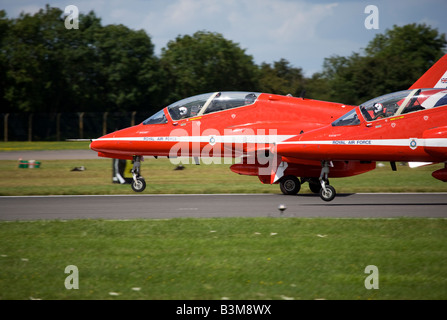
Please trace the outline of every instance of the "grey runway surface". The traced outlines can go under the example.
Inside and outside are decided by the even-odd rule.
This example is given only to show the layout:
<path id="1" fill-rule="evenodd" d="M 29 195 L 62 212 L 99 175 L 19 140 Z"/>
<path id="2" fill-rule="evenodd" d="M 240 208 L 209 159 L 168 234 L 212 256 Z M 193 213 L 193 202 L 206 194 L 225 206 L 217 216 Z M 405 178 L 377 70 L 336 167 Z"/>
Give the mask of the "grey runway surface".
<path id="1" fill-rule="evenodd" d="M 320 217 L 343 218 L 385 218 L 408 217 L 437 218 L 447 218 L 447 193 L 420 193 L 418 194 L 340 194 L 332 202 L 326 203 L 315 195 L 286 196 L 278 194 L 236 194 L 214 195 L 133 195 L 111 196 L 58 196 L 14 197 L 0 197 L 0 220 L 12 221 L 19 220 L 59 219 L 63 220 L 76 219 L 154 219 L 177 218 L 248 217 Z M 279 204 L 284 204 L 287 208 L 281 216 L 278 210 Z"/>
<path id="2" fill-rule="evenodd" d="M 18 151 L 0 152 L 0 160 L 17 160 L 20 158 L 24 160 L 57 160 L 80 159 L 99 159 L 97 152 L 88 149 L 86 150 L 54 150 L 34 151 L 30 151 L 26 150 L 22 151 Z"/>

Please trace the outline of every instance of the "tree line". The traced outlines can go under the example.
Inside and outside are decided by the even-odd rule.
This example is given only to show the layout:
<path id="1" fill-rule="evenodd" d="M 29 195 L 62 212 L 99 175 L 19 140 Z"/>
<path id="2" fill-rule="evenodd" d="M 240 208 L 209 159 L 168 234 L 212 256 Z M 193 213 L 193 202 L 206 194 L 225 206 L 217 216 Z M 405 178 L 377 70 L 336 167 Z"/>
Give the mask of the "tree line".
<path id="1" fill-rule="evenodd" d="M 238 44 L 226 39 L 219 33 L 199 31 L 191 35 L 180 35 L 168 43 L 159 56 L 154 53 L 154 46 L 149 35 L 143 30 L 133 30 L 123 25 L 102 25 L 101 20 L 93 11 L 79 15 L 79 29 L 66 30 L 64 23 L 65 17 L 62 10 L 48 6 L 33 15 L 21 13 L 16 19 L 9 18 L 4 10 L 0 10 L 0 100 L 2 113 L 32 113 L 145 111 L 148 115 L 177 100 L 196 94 L 215 91 L 251 91 L 298 95 L 306 90 L 306 97 L 350 104 L 358 104 L 373 97 L 394 91 L 406 89 L 414 82 L 437 60 L 444 55 L 447 44 L 445 35 L 424 24 L 411 24 L 400 27 L 396 26 L 375 37 L 361 53 L 354 53 L 350 56 L 332 56 L 325 59 L 322 71 L 306 78 L 301 68 L 293 66 L 285 59 L 269 63 L 255 64 L 252 56 L 247 54 Z"/>

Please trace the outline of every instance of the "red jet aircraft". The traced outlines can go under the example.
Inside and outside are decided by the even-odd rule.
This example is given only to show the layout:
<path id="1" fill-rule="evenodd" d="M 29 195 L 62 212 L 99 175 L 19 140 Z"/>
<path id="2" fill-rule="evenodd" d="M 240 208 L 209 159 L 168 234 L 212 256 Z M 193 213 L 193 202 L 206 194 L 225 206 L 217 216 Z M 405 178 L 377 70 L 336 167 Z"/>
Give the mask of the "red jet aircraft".
<path id="1" fill-rule="evenodd" d="M 326 201 L 331 201 L 336 195 L 335 189 L 329 185 L 327 180 L 332 165 L 341 161 L 364 161 L 368 162 L 383 161 L 389 161 L 395 171 L 395 161 L 413 162 L 415 166 L 437 163 L 445 163 L 445 167 L 434 172 L 433 177 L 447 183 L 447 89 L 447 54 L 408 90 L 392 93 L 370 100 L 353 109 L 329 125 L 300 134 L 290 139 L 278 143 L 274 152 L 286 157 L 321 161 L 323 167 L 320 177 L 322 188 L 320 192 L 321 198 Z M 427 87 L 423 90 L 420 86 Z"/>
<path id="2" fill-rule="evenodd" d="M 295 97 L 253 92 L 218 92 L 202 94 L 178 101 L 159 111 L 139 125 L 114 132 L 92 141 L 90 148 L 103 157 L 133 160 L 133 177 L 132 190 L 142 192 L 146 186 L 145 180 L 140 174 L 140 165 L 144 156 L 188 157 L 194 158 L 198 165 L 200 157 L 204 163 L 219 163 L 223 159 L 241 157 L 241 161 L 229 167 L 233 172 L 245 175 L 258 176 L 262 183 L 278 183 L 283 194 L 298 194 L 302 183 L 308 182 L 311 190 L 321 196 L 323 200 L 330 201 L 335 197 L 335 191 L 328 183 L 328 177 L 347 177 L 367 172 L 375 168 L 375 161 L 411 161 L 446 162 L 447 118 L 447 91 L 439 88 L 447 88 L 447 54 L 429 70 L 407 91 L 399 92 L 374 99 L 363 104 L 359 107 Z M 442 169 L 434 176 L 446 179 L 447 169 Z"/>

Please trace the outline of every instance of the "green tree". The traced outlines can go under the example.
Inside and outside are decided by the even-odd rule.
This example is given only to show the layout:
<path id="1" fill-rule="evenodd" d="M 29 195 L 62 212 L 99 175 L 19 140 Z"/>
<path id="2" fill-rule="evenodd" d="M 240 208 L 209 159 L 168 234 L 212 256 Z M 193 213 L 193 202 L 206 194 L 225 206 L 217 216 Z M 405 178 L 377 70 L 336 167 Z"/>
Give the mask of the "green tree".
<path id="1" fill-rule="evenodd" d="M 47 6 L 46 11 L 42 9 L 33 16 L 22 13 L 19 18 L 12 21 L 11 27 L 2 45 L 2 50 L 8 66 L 7 77 L 8 86 L 5 90 L 5 99 L 20 111 L 34 111 L 38 109 L 45 111 L 54 111 L 61 102 L 63 97 L 64 83 L 59 72 L 62 62 L 61 58 L 58 53 L 64 41 L 58 35 L 64 27 L 61 17 L 61 11 L 57 9 L 51 9 Z"/>
<path id="2" fill-rule="evenodd" d="M 2 111 L 7 112 L 11 111 L 9 103 L 5 98 L 5 94 L 8 83 L 7 80 L 7 73 L 8 67 L 7 58 L 4 50 L 0 50 L 0 105 L 4 106 Z M 5 10 L 0 10 L 0 49 L 5 48 L 5 41 L 10 29 L 11 22 L 7 17 Z"/>
<path id="3" fill-rule="evenodd" d="M 445 48 L 447 44 L 445 34 L 441 34 L 436 30 L 424 24 L 410 24 L 401 27 L 396 26 L 382 34 L 377 35 L 369 44 L 365 49 L 366 57 L 375 60 L 370 62 L 382 78 L 382 87 L 396 90 L 407 89 L 440 58 L 445 54 Z"/>
<path id="4" fill-rule="evenodd" d="M 93 12 L 79 16 L 79 29 L 66 29 L 62 10 L 48 6 L 33 15 L 23 14 L 11 21 L 6 35 L 1 42 L 1 63 L 7 66 L 4 94 L 4 99 L 9 103 L 8 110 L 27 112 L 96 111 L 149 110 L 148 114 L 159 107 L 152 106 L 158 103 L 162 85 L 158 79 L 159 62 L 153 51 L 154 47 L 149 36 L 143 30 L 135 31 L 121 25 L 102 26 L 101 21 Z M 0 15 L 0 38 L 4 21 Z"/>
<path id="5" fill-rule="evenodd" d="M 402 27 L 396 26 L 382 34 L 377 35 L 368 45 L 364 51 L 365 55 L 355 53 L 348 57 L 333 56 L 325 59 L 321 79 L 325 79 L 328 85 L 327 90 L 333 100 L 353 104 L 358 104 L 374 97 L 390 92 L 407 89 L 435 62 L 444 55 L 447 43 L 445 34 L 440 34 L 437 30 L 423 24 L 410 24 Z"/>
<path id="6" fill-rule="evenodd" d="M 157 78 L 158 60 L 153 53 L 154 47 L 145 31 L 134 31 L 122 25 L 109 25 L 94 31 L 91 43 L 87 45 L 92 48 L 94 59 L 97 63 L 93 68 L 96 72 L 96 79 L 100 87 L 96 89 L 99 100 L 109 104 L 109 106 L 103 105 L 102 109 L 115 110 L 147 110 L 156 99 L 157 85 L 159 82 Z"/>
<path id="7" fill-rule="evenodd" d="M 278 61 L 273 63 L 273 66 L 264 62 L 260 67 L 259 74 L 260 72 L 259 81 L 259 91 L 287 95 L 285 94 L 290 94 L 294 96 L 299 96 L 304 88 L 304 79 L 301 68 L 293 68 L 286 59 L 281 59 Z"/>
<path id="8" fill-rule="evenodd" d="M 221 34 L 202 31 L 198 31 L 193 35 L 178 36 L 175 40 L 168 43 L 166 48 L 162 48 L 161 65 L 168 79 L 168 86 L 169 90 L 166 94 L 167 102 L 171 102 L 191 95 L 208 92 L 229 90 L 252 91 L 257 87 L 257 68 L 253 61 L 252 56 L 246 54 L 244 50 L 240 48 L 238 44 L 224 38 Z"/>

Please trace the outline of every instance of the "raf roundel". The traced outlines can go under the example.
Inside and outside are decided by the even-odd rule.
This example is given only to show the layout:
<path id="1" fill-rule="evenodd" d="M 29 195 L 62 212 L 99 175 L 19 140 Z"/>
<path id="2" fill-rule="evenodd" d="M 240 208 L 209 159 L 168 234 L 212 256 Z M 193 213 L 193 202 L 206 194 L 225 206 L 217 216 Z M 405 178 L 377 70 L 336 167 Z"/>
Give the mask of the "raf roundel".
<path id="1" fill-rule="evenodd" d="M 416 138 L 412 138 L 411 140 L 410 138 L 410 147 L 413 151 L 414 150 L 417 148 L 417 140 Z"/>

